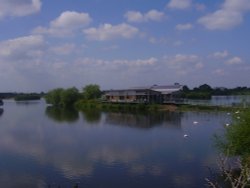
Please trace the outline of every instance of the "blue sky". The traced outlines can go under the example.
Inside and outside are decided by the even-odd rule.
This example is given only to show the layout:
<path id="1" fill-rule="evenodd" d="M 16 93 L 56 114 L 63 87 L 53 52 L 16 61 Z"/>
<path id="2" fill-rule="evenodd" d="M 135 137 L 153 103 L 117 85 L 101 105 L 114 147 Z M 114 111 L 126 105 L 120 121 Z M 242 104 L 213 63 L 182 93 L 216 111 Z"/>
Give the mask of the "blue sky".
<path id="1" fill-rule="evenodd" d="M 13 91 L 47 91 L 53 88 L 61 87 L 65 88 L 75 86 L 80 89 L 88 84 L 99 84 L 102 89 L 113 89 L 156 84 L 172 84 L 176 82 L 192 87 L 207 83 L 214 87 L 224 86 L 229 88 L 239 86 L 250 86 L 250 40 L 249 36 L 250 30 L 250 0 L 219 0 L 215 1 L 193 0 L 78 0 L 71 1 L 67 0 L 0 0 L 0 75 L 1 83 L 0 92 Z"/>

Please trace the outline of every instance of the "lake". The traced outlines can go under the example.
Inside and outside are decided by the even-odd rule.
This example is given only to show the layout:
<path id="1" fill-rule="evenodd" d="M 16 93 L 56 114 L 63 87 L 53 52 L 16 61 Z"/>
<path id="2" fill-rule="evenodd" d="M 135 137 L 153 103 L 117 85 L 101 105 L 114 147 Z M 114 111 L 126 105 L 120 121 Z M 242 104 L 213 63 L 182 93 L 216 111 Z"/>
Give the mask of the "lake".
<path id="1" fill-rule="evenodd" d="M 95 111 L 79 112 L 72 110 L 61 110 L 46 106 L 45 101 L 17 103 L 11 100 L 5 100 L 0 115 L 0 186 L 5 188 L 14 187 L 22 188 L 35 187 L 43 188 L 64 187 L 72 187 L 77 184 L 83 188 L 160 188 L 205 187 L 205 178 L 210 176 L 209 168 L 217 170 L 218 153 L 213 145 L 213 135 L 222 131 L 225 124 L 230 122 L 231 118 L 226 112 L 166 112 L 151 114 L 121 113 L 107 113 Z M 189 137 L 184 137 L 185 133 Z"/>
<path id="2" fill-rule="evenodd" d="M 201 100 L 193 99 L 195 100 L 190 99 L 186 99 L 185 98 L 184 103 L 194 105 L 200 105 L 217 106 L 226 106 L 243 107 L 250 107 L 250 95 L 232 95 L 228 96 L 211 96 L 213 97 L 209 100 Z"/>

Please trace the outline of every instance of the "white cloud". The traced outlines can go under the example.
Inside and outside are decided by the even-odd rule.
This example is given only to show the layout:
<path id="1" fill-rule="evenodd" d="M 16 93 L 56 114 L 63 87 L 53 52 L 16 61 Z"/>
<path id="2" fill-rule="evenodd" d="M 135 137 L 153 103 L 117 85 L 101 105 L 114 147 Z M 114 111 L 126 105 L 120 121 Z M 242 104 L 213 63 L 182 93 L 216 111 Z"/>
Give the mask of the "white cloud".
<path id="1" fill-rule="evenodd" d="M 239 57 L 234 57 L 230 59 L 225 62 L 225 64 L 230 65 L 236 65 L 244 63 L 243 62 L 241 58 Z"/>
<path id="2" fill-rule="evenodd" d="M 41 0 L 21 0 L 23 1 L 17 0 L 1 0 L 0 3 L 0 19 L 7 16 L 24 16 L 35 13 L 40 11 L 42 3 L 41 4 Z"/>
<path id="3" fill-rule="evenodd" d="M 161 38 L 149 37 L 148 40 L 150 43 L 155 44 L 167 44 L 168 43 L 167 39 L 163 37 Z"/>
<path id="4" fill-rule="evenodd" d="M 181 46 L 183 43 L 183 41 L 178 40 L 174 42 L 173 45 L 177 47 L 177 46 Z"/>
<path id="5" fill-rule="evenodd" d="M 83 32 L 86 36 L 88 39 L 93 40 L 102 41 L 109 40 L 117 38 L 127 38 L 125 39 L 133 38 L 137 33 L 138 35 L 139 30 L 135 27 L 125 23 L 120 24 L 116 25 L 106 24 L 100 25 L 99 28 L 91 28 L 83 30 Z"/>
<path id="6" fill-rule="evenodd" d="M 111 51 L 119 49 L 119 46 L 117 45 L 113 45 L 109 46 L 105 46 L 102 50 L 107 51 Z"/>
<path id="7" fill-rule="evenodd" d="M 157 58 L 152 57 L 148 59 L 141 59 L 130 61 L 127 60 L 123 61 L 125 60 L 119 61 L 114 61 L 114 63 L 120 65 L 118 64 L 124 65 L 122 64 L 133 66 L 141 66 L 154 65 L 158 62 Z"/>
<path id="8" fill-rule="evenodd" d="M 164 13 L 153 9 L 154 10 L 151 10 L 144 14 L 138 11 L 128 11 L 124 16 L 127 20 L 129 22 L 139 22 L 156 21 L 160 21 L 164 18 L 165 14 Z"/>
<path id="9" fill-rule="evenodd" d="M 219 30 L 229 29 L 234 27 L 242 23 L 243 21 L 243 17 L 245 12 L 250 10 L 250 1 L 248 0 L 225 0 L 221 8 L 221 9 L 202 17 L 197 22 L 203 25 L 208 29 L 212 30 L 221 29 Z"/>
<path id="10" fill-rule="evenodd" d="M 192 0 L 171 0 L 168 4 L 167 6 L 170 8 L 177 9 L 186 9 L 190 7 L 192 3 Z"/>
<path id="11" fill-rule="evenodd" d="M 200 11 L 204 11 L 206 8 L 207 7 L 203 4 L 197 3 L 195 5 L 196 10 Z"/>
<path id="12" fill-rule="evenodd" d="M 182 30 L 189 30 L 193 28 L 193 25 L 189 23 L 185 23 L 187 24 L 178 24 L 176 25 L 176 29 L 181 31 Z"/>
<path id="13" fill-rule="evenodd" d="M 131 60 L 121 59 L 111 60 L 111 61 L 99 59 L 93 59 L 87 58 L 79 60 L 78 59 L 77 65 L 84 65 L 99 66 L 101 67 L 106 66 L 110 67 L 117 66 L 127 66 L 131 67 L 138 66 L 136 67 L 145 66 L 151 66 L 157 64 L 158 60 L 158 59 L 154 57 L 150 57 L 152 58 L 144 59 Z"/>
<path id="14" fill-rule="evenodd" d="M 223 50 L 225 51 L 221 51 L 215 52 L 212 56 L 215 58 L 224 58 L 228 56 L 229 54 L 227 50 Z"/>
<path id="15" fill-rule="evenodd" d="M 34 29 L 33 33 L 44 34 L 48 34 L 61 37 L 66 35 L 70 35 L 75 31 L 79 29 L 81 29 L 87 26 L 92 20 L 88 13 L 84 13 L 84 12 L 81 13 L 73 11 L 66 11 L 62 13 L 61 14 L 58 18 L 50 22 L 50 24 L 49 28 L 41 27 L 41 26 Z"/>
<path id="16" fill-rule="evenodd" d="M 224 76 L 226 74 L 225 71 L 226 70 L 221 69 L 217 69 L 212 72 L 212 73 L 220 76 Z"/>
<path id="17" fill-rule="evenodd" d="M 200 62 L 199 62 L 195 64 L 195 69 L 200 69 L 204 67 L 204 64 Z"/>
<path id="18" fill-rule="evenodd" d="M 75 50 L 76 47 L 75 44 L 63 44 L 63 45 L 50 48 L 52 49 L 50 50 L 59 55 L 67 55 L 71 53 Z"/>
<path id="19" fill-rule="evenodd" d="M 144 22 L 145 20 L 144 16 L 141 12 L 137 11 L 128 11 L 124 16 L 127 20 L 129 22 Z"/>
<path id="20" fill-rule="evenodd" d="M 147 20 L 156 21 L 161 21 L 164 17 L 164 13 L 156 10 L 151 10 L 145 14 L 146 21 Z"/>
<path id="21" fill-rule="evenodd" d="M 42 50 L 44 46 L 44 40 L 42 36 L 38 35 L 30 35 L 32 36 L 27 36 L 9 40 L 1 42 L 0 45 L 0 59 L 6 59 L 16 61 L 21 61 L 27 59 L 36 57 L 40 57 L 43 53 Z"/>
<path id="22" fill-rule="evenodd" d="M 165 57 L 164 60 L 169 67 L 176 70 L 178 74 L 184 75 L 199 69 L 202 69 L 204 66 L 202 62 L 200 57 L 196 55 L 192 55 L 178 54 L 177 55 L 170 57 Z"/>
<path id="23" fill-rule="evenodd" d="M 47 57 L 47 53 L 45 57 L 46 46 L 46 42 L 42 36 L 34 35 L 30 35 L 0 42 L 0 76 L 1 80 L 4 80 L 4 87 L 7 89 L 24 91 L 28 91 L 25 89 L 36 89 L 40 90 L 39 87 L 41 87 L 42 83 L 48 81 L 49 77 L 47 75 L 48 71 L 44 71 L 43 65 L 43 59 Z"/>
<path id="24" fill-rule="evenodd" d="M 248 0 L 225 0 L 224 5 L 223 3 L 223 8 L 226 9 L 228 9 L 238 11 L 245 11 L 250 9 L 250 1 Z"/>
<path id="25" fill-rule="evenodd" d="M 199 19 L 198 22 L 199 23 L 203 25 L 208 29 L 212 30 L 221 29 L 228 29 L 240 24 L 243 20 L 243 17 L 241 13 L 236 11 L 225 10 L 221 9 L 223 10 L 219 10 L 211 14 L 209 14 Z"/>
<path id="26" fill-rule="evenodd" d="M 168 58 L 169 61 L 167 62 L 174 65 L 181 63 L 185 63 L 196 62 L 200 59 L 199 58 L 197 55 L 190 55 L 178 54 L 173 57 Z"/>

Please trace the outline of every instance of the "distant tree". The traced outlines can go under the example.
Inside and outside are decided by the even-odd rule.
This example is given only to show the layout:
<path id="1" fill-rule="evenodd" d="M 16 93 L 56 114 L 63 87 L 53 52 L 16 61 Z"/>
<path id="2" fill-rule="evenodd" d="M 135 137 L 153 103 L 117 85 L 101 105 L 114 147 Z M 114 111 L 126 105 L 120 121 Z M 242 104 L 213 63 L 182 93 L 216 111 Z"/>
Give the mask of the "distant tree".
<path id="1" fill-rule="evenodd" d="M 93 84 L 92 84 L 85 86 L 83 89 L 83 93 L 84 99 L 88 99 L 86 100 L 93 99 L 97 99 L 101 97 L 101 91 L 99 85 Z"/>
<path id="2" fill-rule="evenodd" d="M 57 106 L 61 105 L 61 95 L 64 90 L 63 88 L 58 88 L 54 89 L 50 91 L 46 94 L 45 99 L 48 104 L 51 104 Z"/>
<path id="3" fill-rule="evenodd" d="M 205 92 L 210 92 L 214 89 L 210 88 L 212 87 L 207 84 L 202 84 L 204 85 L 200 85 L 198 88 L 200 91 Z"/>
<path id="4" fill-rule="evenodd" d="M 184 85 L 186 86 L 183 86 L 182 91 L 185 92 L 189 92 L 191 90 L 187 87 L 189 86 Z"/>
<path id="5" fill-rule="evenodd" d="M 69 88 L 61 92 L 61 104 L 64 108 L 65 107 L 73 106 L 73 105 L 79 98 L 79 92 L 77 88 L 73 87 L 71 88 Z"/>
<path id="6" fill-rule="evenodd" d="M 76 101 L 78 100 L 79 96 L 79 92 L 77 88 L 73 87 L 72 88 L 66 89 L 59 88 L 49 91 L 45 97 L 46 102 L 55 106 L 59 106 L 66 107 L 73 106 Z"/>

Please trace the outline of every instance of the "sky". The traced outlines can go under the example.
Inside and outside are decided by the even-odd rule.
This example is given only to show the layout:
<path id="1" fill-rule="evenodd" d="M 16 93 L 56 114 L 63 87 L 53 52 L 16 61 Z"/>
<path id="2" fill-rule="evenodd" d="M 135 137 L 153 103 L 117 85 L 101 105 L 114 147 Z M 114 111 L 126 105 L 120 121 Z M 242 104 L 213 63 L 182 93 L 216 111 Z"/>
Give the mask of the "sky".
<path id="1" fill-rule="evenodd" d="M 155 84 L 162 85 L 170 85 L 176 82 L 193 88 L 205 83 L 215 87 L 226 87 L 231 88 L 239 86 L 250 86 L 250 0 L 140 0 L 0 0 L 0 92 L 43 92 L 59 87 L 66 88 L 75 86 L 80 89 L 89 84 L 98 84 L 103 89 L 119 89 L 140 86 L 147 86 Z"/>

